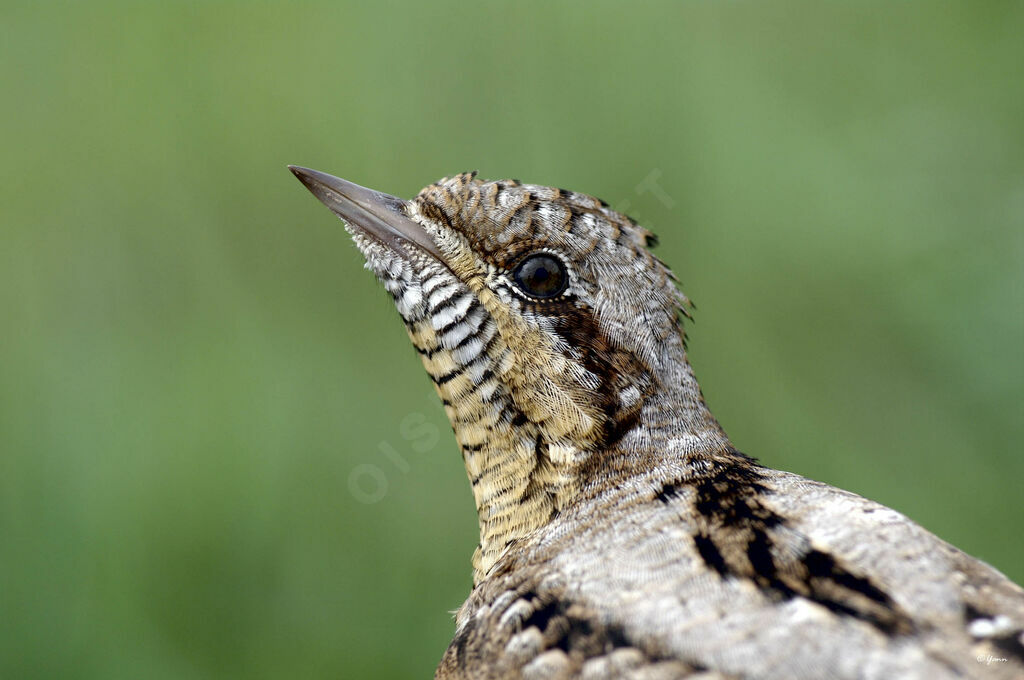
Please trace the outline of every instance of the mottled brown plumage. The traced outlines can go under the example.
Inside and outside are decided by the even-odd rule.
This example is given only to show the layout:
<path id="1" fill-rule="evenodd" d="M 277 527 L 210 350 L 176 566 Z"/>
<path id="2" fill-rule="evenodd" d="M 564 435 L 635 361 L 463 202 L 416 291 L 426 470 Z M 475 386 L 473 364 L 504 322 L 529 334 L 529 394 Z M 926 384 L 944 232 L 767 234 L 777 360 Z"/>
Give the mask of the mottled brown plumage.
<path id="1" fill-rule="evenodd" d="M 390 292 L 451 420 L 469 475 L 480 522 L 480 543 L 473 557 L 474 588 L 457 616 L 455 636 L 437 671 L 437 678 L 999 678 L 1024 677 L 1024 591 L 989 566 L 948 545 L 895 511 L 839 489 L 764 467 L 735 450 L 706 406 L 686 357 L 681 318 L 689 307 L 668 268 L 647 250 L 652 234 L 598 200 L 578 193 L 510 181 L 484 182 L 467 173 L 432 184 L 410 202 L 383 195 L 314 171 L 292 168 L 308 188 L 345 220 L 368 265 Z"/>

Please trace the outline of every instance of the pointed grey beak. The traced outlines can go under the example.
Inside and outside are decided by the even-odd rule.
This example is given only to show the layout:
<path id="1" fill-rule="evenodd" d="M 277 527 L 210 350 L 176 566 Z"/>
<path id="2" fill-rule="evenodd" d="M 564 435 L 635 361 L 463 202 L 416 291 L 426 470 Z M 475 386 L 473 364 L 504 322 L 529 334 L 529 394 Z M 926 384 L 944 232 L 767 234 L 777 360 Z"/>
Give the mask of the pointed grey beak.
<path id="1" fill-rule="evenodd" d="M 363 233 L 386 246 L 401 253 L 400 242 L 412 243 L 444 264 L 444 257 L 437 245 L 423 227 L 406 216 L 402 208 L 406 202 L 402 199 L 366 188 L 322 172 L 289 164 L 291 171 L 321 202 L 353 228 Z"/>

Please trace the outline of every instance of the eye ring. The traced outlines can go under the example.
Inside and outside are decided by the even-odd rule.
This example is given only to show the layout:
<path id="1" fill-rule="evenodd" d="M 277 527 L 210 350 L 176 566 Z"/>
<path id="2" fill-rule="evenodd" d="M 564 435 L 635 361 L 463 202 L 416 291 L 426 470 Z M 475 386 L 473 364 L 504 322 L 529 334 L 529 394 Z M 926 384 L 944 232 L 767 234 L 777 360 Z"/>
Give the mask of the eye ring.
<path id="1" fill-rule="evenodd" d="M 518 289 L 527 296 L 540 300 L 546 300 L 558 297 L 566 291 L 571 279 L 568 267 L 560 257 L 550 251 L 542 250 L 530 254 L 525 257 L 513 268 L 511 273 L 512 279 Z"/>

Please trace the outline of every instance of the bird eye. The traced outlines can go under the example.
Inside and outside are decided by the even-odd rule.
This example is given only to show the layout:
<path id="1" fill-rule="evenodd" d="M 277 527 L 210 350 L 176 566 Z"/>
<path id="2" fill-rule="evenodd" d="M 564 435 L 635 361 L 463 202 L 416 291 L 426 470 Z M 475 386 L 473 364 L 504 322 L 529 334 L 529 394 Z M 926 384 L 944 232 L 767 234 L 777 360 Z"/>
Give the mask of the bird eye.
<path id="1" fill-rule="evenodd" d="M 520 262 L 512 272 L 513 279 L 520 289 L 532 297 L 542 299 L 553 298 L 563 293 L 568 286 L 569 278 L 566 266 L 559 258 L 549 253 L 542 252 L 530 255 Z"/>

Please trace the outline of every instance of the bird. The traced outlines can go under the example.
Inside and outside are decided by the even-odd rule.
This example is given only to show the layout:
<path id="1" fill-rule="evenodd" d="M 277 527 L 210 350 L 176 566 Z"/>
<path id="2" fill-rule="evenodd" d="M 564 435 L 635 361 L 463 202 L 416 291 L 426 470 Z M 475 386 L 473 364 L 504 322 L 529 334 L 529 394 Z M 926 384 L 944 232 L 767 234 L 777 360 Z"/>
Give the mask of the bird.
<path id="1" fill-rule="evenodd" d="M 895 510 L 832 486 L 764 466 L 735 447 L 708 407 L 687 357 L 685 328 L 693 308 L 670 269 L 651 251 L 656 237 L 632 219 L 587 194 L 512 180 L 484 181 L 474 171 L 445 177 L 406 201 L 306 167 L 288 166 L 294 175 L 342 221 L 372 272 L 391 296 L 453 427 L 476 505 L 481 536 L 472 556 L 473 588 L 455 616 L 454 637 L 436 669 L 436 679 L 803 679 L 1024 678 L 1024 590 L 988 564 L 961 552 Z"/>

